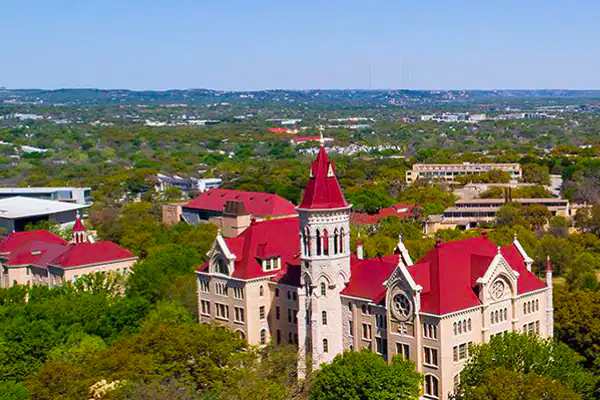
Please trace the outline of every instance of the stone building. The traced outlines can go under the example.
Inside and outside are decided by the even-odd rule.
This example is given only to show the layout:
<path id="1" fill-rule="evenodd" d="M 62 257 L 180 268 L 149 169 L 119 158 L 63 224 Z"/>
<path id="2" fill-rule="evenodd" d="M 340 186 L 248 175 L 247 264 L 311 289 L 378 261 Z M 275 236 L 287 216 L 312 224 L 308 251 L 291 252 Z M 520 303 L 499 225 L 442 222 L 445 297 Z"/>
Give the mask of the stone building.
<path id="1" fill-rule="evenodd" d="M 484 236 L 448 243 L 439 242 L 424 258 L 414 263 L 400 239 L 393 255 L 364 260 L 360 243 L 354 256 L 350 250 L 349 225 L 351 206 L 345 199 L 336 177 L 335 167 L 322 146 L 309 171 L 310 177 L 302 202 L 297 209 L 299 217 L 258 222 L 254 221 L 237 237 L 228 238 L 218 235 L 209 254 L 209 261 L 197 270 L 200 322 L 217 321 L 240 333 L 250 344 L 261 345 L 269 342 L 298 344 L 300 359 L 299 373 L 304 375 L 307 365 L 317 369 L 321 363 L 329 362 L 340 352 L 368 347 L 388 360 L 397 353 L 415 362 L 417 370 L 424 374 L 424 399 L 448 399 L 457 384 L 471 344 L 487 342 L 495 335 L 516 332 L 551 337 L 553 333 L 552 274 L 549 262 L 544 282 L 531 271 L 532 261 L 516 238 L 511 245 L 499 247 Z"/>

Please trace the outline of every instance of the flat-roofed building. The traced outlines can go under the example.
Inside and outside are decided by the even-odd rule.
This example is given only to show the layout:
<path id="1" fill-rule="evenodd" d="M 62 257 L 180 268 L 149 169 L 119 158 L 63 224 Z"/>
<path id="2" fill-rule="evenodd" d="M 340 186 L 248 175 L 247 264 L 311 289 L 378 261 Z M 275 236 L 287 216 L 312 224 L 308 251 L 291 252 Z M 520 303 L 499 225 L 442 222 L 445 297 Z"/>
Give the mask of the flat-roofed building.
<path id="1" fill-rule="evenodd" d="M 36 224 L 45 221 L 49 221 L 55 223 L 64 228 L 73 226 L 79 213 L 90 205 L 68 203 L 57 201 L 39 199 L 19 196 L 0 199 L 0 228 L 6 233 L 19 232 L 24 231 L 26 226 L 30 224 Z"/>
<path id="2" fill-rule="evenodd" d="M 80 204 L 91 204 L 92 200 L 91 193 L 91 188 L 87 187 L 2 187 L 0 190 L 0 199 L 17 196 L 57 201 Z"/>
<path id="3" fill-rule="evenodd" d="M 453 182 L 457 176 L 473 175 L 485 173 L 494 170 L 504 171 L 509 173 L 512 181 L 517 181 L 521 179 L 522 173 L 520 164 L 516 163 L 463 163 L 459 164 L 414 164 L 411 170 L 406 171 L 406 179 L 407 183 L 412 183 L 420 179 L 440 181 Z"/>
<path id="4" fill-rule="evenodd" d="M 429 234 L 434 233 L 440 229 L 453 229 L 457 228 L 466 229 L 471 229 L 476 227 L 483 223 L 495 222 L 498 210 L 508 202 L 505 198 L 500 199 L 466 199 L 457 201 L 454 206 L 447 208 L 442 215 L 430 216 L 425 225 L 425 233 Z M 549 210 L 552 216 L 561 216 L 567 218 L 571 216 L 569 209 L 569 200 L 558 198 L 518 198 L 511 201 L 524 206 L 537 204 L 544 206 Z"/>

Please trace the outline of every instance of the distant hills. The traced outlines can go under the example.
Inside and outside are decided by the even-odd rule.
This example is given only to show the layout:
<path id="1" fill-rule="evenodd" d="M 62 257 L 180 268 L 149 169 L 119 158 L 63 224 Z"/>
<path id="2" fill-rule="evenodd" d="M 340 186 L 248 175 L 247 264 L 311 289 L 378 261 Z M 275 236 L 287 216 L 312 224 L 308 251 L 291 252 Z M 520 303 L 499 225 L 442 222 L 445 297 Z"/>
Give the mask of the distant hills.
<path id="1" fill-rule="evenodd" d="M 235 105 L 267 103 L 278 103 L 282 105 L 323 104 L 343 106 L 434 106 L 448 104 L 483 104 L 487 102 L 511 104 L 516 101 L 520 103 L 530 101 L 538 104 L 565 104 L 584 103 L 600 101 L 600 90 L 442 90 L 438 91 L 408 90 L 276 90 L 250 91 L 224 91 L 204 89 L 149 91 L 82 89 L 64 89 L 52 90 L 30 89 L 8 89 L 0 88 L 0 103 L 55 105 L 59 104 L 72 105 L 129 105 L 138 104 L 142 105 L 179 104 L 193 105 L 230 104 Z"/>

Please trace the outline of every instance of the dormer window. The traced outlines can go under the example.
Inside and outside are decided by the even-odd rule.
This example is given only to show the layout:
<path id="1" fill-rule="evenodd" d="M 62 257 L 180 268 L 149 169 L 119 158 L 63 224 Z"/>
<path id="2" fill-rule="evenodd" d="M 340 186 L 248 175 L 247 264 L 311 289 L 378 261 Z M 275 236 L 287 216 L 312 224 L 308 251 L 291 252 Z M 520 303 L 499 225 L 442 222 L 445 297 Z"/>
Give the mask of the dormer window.
<path id="1" fill-rule="evenodd" d="M 270 271 L 277 270 L 281 269 L 281 258 L 279 257 L 275 257 L 273 258 L 268 258 L 263 260 L 262 263 L 263 271 L 267 272 Z"/>

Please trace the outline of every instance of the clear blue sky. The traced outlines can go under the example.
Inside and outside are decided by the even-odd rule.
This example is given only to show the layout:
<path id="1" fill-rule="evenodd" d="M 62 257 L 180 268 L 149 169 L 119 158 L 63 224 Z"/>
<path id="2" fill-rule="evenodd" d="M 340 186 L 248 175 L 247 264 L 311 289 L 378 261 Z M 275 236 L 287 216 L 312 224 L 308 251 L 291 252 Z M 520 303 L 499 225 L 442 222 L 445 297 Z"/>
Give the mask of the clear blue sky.
<path id="1" fill-rule="evenodd" d="M 0 0 L 0 85 L 12 88 L 47 88 L 80 87 L 147 89 L 189 88 L 239 89 L 368 88 L 370 64 L 372 88 L 444 89 L 534 88 L 600 89 L 600 1 L 508 0 L 388 0 L 41 0 Z"/>

